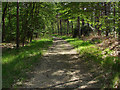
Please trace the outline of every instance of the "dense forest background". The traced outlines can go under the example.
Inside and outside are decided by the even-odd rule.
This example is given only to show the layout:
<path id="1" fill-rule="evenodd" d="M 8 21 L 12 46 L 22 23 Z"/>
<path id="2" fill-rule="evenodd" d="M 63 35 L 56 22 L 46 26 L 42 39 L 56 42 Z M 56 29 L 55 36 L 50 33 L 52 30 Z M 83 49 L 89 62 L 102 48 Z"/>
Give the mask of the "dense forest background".
<path id="1" fill-rule="evenodd" d="M 65 2 L 61 3 L 49 2 L 51 3 L 43 2 L 38 2 L 40 3 L 34 2 L 19 2 L 21 3 L 15 2 L 5 2 L 3 3 L 2 4 L 2 12 L 3 10 L 2 17 L 2 42 L 16 42 L 16 47 L 18 48 L 21 43 L 23 47 L 25 43 L 32 42 L 33 38 L 37 38 L 41 35 L 48 34 L 69 35 L 70 35 L 74 37 L 74 38 L 78 36 L 80 38 L 83 36 L 88 36 L 92 31 L 92 34 L 99 36 L 103 36 L 117 38 L 119 43 L 120 31 L 120 26 L 119 28 L 120 21 L 120 17 L 119 19 L 120 13 L 119 8 L 120 6 L 118 2 L 82 2 L 76 3 L 78 2 Z"/>
<path id="2" fill-rule="evenodd" d="M 108 59 L 107 63 L 110 60 L 115 63 L 113 67 L 115 67 L 114 70 L 115 71 L 119 72 L 120 61 L 120 2 L 57 2 L 59 3 L 53 2 L 2 2 L 2 44 L 3 50 L 4 52 L 4 47 L 7 47 L 12 48 L 16 50 L 19 50 L 19 48 L 24 47 L 30 43 L 35 39 L 44 37 L 50 38 L 50 36 L 65 36 L 74 38 L 78 38 L 79 40 L 83 40 L 92 38 L 91 43 L 99 44 L 98 46 L 103 48 L 103 50 L 107 49 L 104 53 L 104 54 L 108 53 L 109 55 L 108 49 L 115 51 L 112 54 L 113 58 Z M 119 78 L 119 74 L 117 74 L 118 76 Z M 100 42 L 103 41 L 103 43 Z"/>
<path id="3" fill-rule="evenodd" d="M 2 20 L 3 24 L 2 25 L 3 29 L 2 36 L 2 40 L 3 42 L 7 42 L 16 41 L 17 45 L 17 47 L 19 47 L 19 43 L 22 43 L 23 47 L 25 42 L 31 42 L 34 37 L 38 37 L 41 34 L 49 33 L 50 34 L 69 35 L 73 35 L 73 37 L 76 37 L 78 32 L 79 39 L 83 34 L 84 36 L 90 34 L 87 32 L 94 32 L 95 35 L 101 36 L 111 36 L 115 38 L 118 38 L 119 34 L 119 3 L 117 2 L 100 2 L 102 3 L 94 2 L 84 2 L 80 3 L 72 2 L 73 3 L 65 2 L 61 3 L 49 2 L 51 3 L 43 2 L 45 3 L 41 2 L 40 3 L 34 2 L 35 3 L 29 2 L 24 3 L 22 2 L 18 3 L 12 2 L 4 2 L 6 3 L 2 3 L 2 12 L 3 10 L 2 17 L 3 15 Z M 91 30 L 82 30 L 85 28 L 91 28 Z"/>

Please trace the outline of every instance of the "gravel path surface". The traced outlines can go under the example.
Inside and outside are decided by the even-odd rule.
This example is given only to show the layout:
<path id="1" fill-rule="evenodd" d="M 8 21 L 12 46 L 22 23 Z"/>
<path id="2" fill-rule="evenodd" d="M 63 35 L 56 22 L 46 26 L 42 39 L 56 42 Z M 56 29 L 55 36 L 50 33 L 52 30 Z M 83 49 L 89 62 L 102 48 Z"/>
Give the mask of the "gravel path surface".
<path id="1" fill-rule="evenodd" d="M 37 65 L 33 72 L 30 72 L 29 75 L 31 74 L 30 79 L 23 83 L 22 87 L 33 88 L 66 88 L 64 87 L 71 88 L 101 88 L 103 85 L 103 83 L 105 80 L 103 73 L 103 70 L 97 65 L 93 62 L 90 61 L 90 64 L 89 62 L 85 62 L 85 60 L 82 60 L 75 49 L 68 43 L 64 40 L 57 38 L 56 38 L 53 43 L 53 44 L 43 56 L 39 63 Z M 101 80 L 98 79 L 102 78 L 101 79 Z"/>

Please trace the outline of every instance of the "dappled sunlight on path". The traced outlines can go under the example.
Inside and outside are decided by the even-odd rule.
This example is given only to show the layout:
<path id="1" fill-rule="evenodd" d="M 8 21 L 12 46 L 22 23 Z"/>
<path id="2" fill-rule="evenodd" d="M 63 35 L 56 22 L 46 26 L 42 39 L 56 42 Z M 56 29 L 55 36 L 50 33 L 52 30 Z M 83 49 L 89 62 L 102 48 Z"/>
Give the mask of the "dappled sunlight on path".
<path id="1" fill-rule="evenodd" d="M 104 72 L 98 67 L 92 64 L 88 65 L 89 63 L 88 61 L 88 63 L 81 59 L 80 58 L 80 57 L 74 48 L 69 44 L 65 41 L 61 39 L 58 39 L 54 40 L 53 46 L 50 47 L 47 53 L 45 53 L 41 60 L 40 58 L 40 63 L 38 63 L 34 71 L 29 73 L 29 76 L 31 73 L 31 75 L 30 79 L 23 83 L 22 87 L 39 88 L 57 88 L 55 87 L 61 88 L 65 87 L 70 88 L 101 88 L 102 84 L 102 82 L 96 78 L 99 77 L 104 77 L 99 75 Z"/>

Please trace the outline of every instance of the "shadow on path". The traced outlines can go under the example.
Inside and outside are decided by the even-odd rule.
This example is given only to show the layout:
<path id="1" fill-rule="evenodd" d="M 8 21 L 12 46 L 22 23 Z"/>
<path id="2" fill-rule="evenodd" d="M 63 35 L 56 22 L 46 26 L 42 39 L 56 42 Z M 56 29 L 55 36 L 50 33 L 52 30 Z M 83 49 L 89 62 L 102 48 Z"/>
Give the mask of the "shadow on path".
<path id="1" fill-rule="evenodd" d="M 37 88 L 66 88 L 64 87 L 71 88 L 102 88 L 103 84 L 104 84 L 103 82 L 105 81 L 104 74 L 103 70 L 95 63 L 88 60 L 88 62 L 87 62 L 80 57 L 76 51 L 70 44 L 65 41 L 61 39 L 57 39 L 57 37 L 54 41 L 53 46 L 50 47 L 47 53 L 46 52 L 40 61 L 37 65 L 33 72 L 28 73 L 30 76 L 29 80 L 26 81 L 22 86 L 22 87 Z"/>

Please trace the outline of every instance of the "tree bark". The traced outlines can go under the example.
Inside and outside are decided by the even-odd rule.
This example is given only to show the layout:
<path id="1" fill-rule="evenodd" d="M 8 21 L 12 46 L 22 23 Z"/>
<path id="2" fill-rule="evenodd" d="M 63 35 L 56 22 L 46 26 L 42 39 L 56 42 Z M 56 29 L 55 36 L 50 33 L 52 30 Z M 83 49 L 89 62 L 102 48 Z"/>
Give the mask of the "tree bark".
<path id="1" fill-rule="evenodd" d="M 24 48 L 24 40 L 23 39 L 25 35 L 23 34 L 25 34 L 24 31 L 24 23 L 23 25 L 24 21 L 22 17 L 22 45 Z"/>
<path id="2" fill-rule="evenodd" d="M 78 26 L 78 35 L 80 39 L 81 36 L 80 25 L 80 19 L 79 15 L 77 20 Z"/>
<path id="3" fill-rule="evenodd" d="M 19 48 L 19 2 L 17 2 L 17 24 L 16 37 L 16 48 Z"/>
<path id="4" fill-rule="evenodd" d="M 73 21 L 71 22 L 72 24 L 72 28 L 71 26 L 72 30 L 72 37 L 74 33 L 73 26 Z"/>
<path id="5" fill-rule="evenodd" d="M 106 16 L 110 14 L 110 3 L 109 1 L 106 5 L 106 1 L 104 4 L 105 6 L 105 14 Z M 107 24 L 106 31 L 106 37 L 108 37 L 110 29 L 109 31 L 109 22 L 107 16 L 106 18 L 106 26 Z"/>
<path id="6" fill-rule="evenodd" d="M 23 23 L 22 27 L 24 30 L 23 29 L 23 34 L 22 45 L 24 46 L 25 41 L 26 37 L 26 33 L 28 29 L 27 28 L 28 22 L 27 18 L 25 18 L 24 20 L 23 18 Z M 27 9 L 25 16 L 25 17 L 29 17 L 28 16 L 28 11 Z"/>
<path id="7" fill-rule="evenodd" d="M 8 3 L 6 3 L 6 5 L 3 11 L 2 18 L 2 24 L 3 22 L 2 27 L 2 43 L 4 41 L 5 37 L 5 11 L 6 13 Z"/>
<path id="8" fill-rule="evenodd" d="M 97 16 L 97 20 L 98 24 L 97 26 L 98 36 L 101 36 L 101 30 L 99 30 L 100 26 L 99 25 L 99 17 L 101 16 Z"/>
<path id="9" fill-rule="evenodd" d="M 69 33 L 69 20 L 67 20 L 67 36 Z"/>
<path id="10" fill-rule="evenodd" d="M 100 27 L 99 22 L 100 12 L 99 12 L 97 16 L 97 24 L 98 22 L 97 26 L 98 36 L 102 35 L 101 34 L 101 30 L 99 30 Z M 99 2 L 97 5 L 98 7 L 98 11 L 100 11 Z"/>
<path id="11" fill-rule="evenodd" d="M 105 9 L 105 16 L 107 16 L 107 5 L 105 1 L 104 5 Z M 108 35 L 108 30 L 106 30 L 106 38 Z M 107 21 L 107 17 L 105 18 L 106 20 Z M 108 28 L 107 26 L 106 29 Z M 107 24 L 107 22 L 105 23 Z"/>
<path id="12" fill-rule="evenodd" d="M 57 17 L 57 24 L 58 34 L 59 36 L 59 21 Z"/>
<path id="13" fill-rule="evenodd" d="M 84 26 L 84 19 L 82 19 L 82 26 Z"/>
<path id="14" fill-rule="evenodd" d="M 84 26 L 85 22 L 84 24 L 84 19 L 82 19 L 82 27 L 84 27 Z M 81 37 L 83 32 L 81 28 Z"/>
<path id="15" fill-rule="evenodd" d="M 52 34 L 54 34 L 54 26 L 53 22 L 51 23 L 52 27 Z"/>
<path id="16" fill-rule="evenodd" d="M 60 33 L 62 36 L 62 20 L 60 18 Z"/>
<path id="17" fill-rule="evenodd" d="M 31 43 L 33 38 L 34 25 L 34 20 L 33 16 L 34 18 L 33 14 L 34 16 L 33 12 L 35 4 L 36 3 L 33 3 L 33 7 L 31 12 L 32 16 L 32 21 L 33 21 L 32 25 L 33 25 L 31 34 L 30 41 Z"/>

